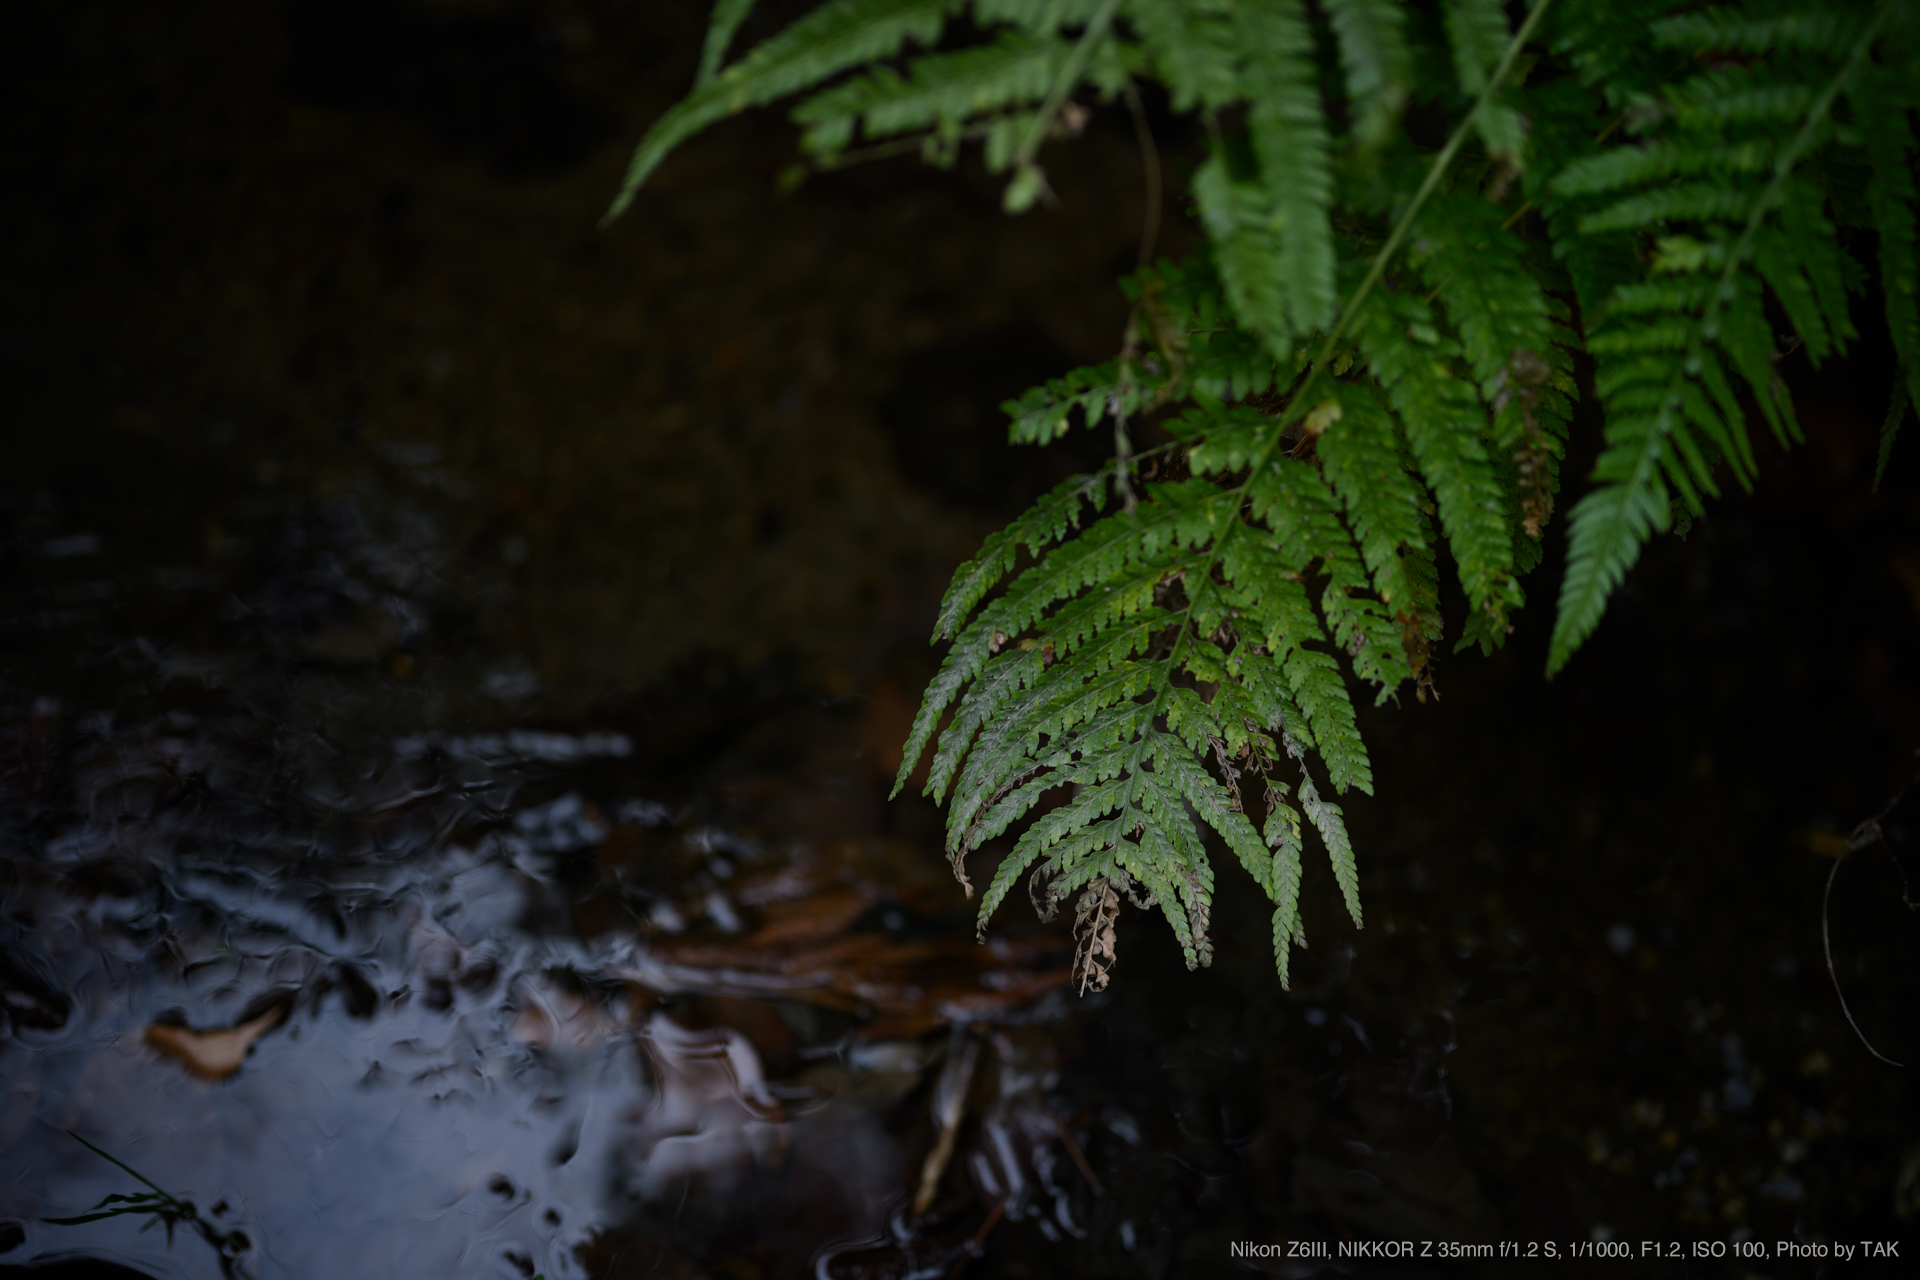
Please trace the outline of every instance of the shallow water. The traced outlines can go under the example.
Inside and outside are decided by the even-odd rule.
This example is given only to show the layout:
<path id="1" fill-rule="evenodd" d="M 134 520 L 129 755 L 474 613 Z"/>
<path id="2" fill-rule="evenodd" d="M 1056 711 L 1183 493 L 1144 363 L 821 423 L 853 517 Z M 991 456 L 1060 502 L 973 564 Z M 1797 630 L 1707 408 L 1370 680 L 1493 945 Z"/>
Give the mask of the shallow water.
<path id="1" fill-rule="evenodd" d="M 47 1224 L 138 1186 L 69 1129 L 244 1238 L 231 1263 L 244 1275 L 969 1276 L 1419 1272 L 1421 1265 L 1285 1257 L 1294 1242 L 1713 1240 L 1909 1238 L 1920 1191 L 1920 1140 L 1906 1075 L 1870 1057 L 1839 1013 L 1821 949 L 1820 895 L 1836 849 L 1909 778 L 1920 739 L 1920 471 L 1905 453 L 1878 495 L 1868 485 L 1880 373 L 1818 376 L 1789 362 L 1813 439 L 1687 537 L 1652 547 L 1591 649 L 1551 686 L 1539 678 L 1556 549 L 1507 652 L 1443 664 L 1440 701 L 1367 713 L 1380 794 L 1349 798 L 1369 925 L 1355 934 L 1316 868 L 1293 994 L 1273 980 L 1263 912 L 1223 872 L 1215 967 L 1189 975 L 1159 920 L 1125 915 L 1112 991 L 1072 995 L 1064 932 L 1009 906 L 981 948 L 925 802 L 885 799 L 942 578 L 1007 507 L 1077 459 L 1012 463 L 991 441 L 996 368 L 1030 374 L 1110 354 L 1138 208 L 1124 119 L 1059 165 L 1060 211 L 1010 223 L 977 175 L 876 167 L 767 197 L 791 140 L 767 121 L 732 126 L 688 152 L 622 228 L 590 232 L 628 139 L 691 75 L 697 16 L 590 5 L 207 6 L 172 24 L 131 5 L 66 6 L 24 22 L 5 127 L 41 198 L 5 210 L 20 267 L 1 346 L 21 422 L 0 487 L 5 589 L 0 678 L 0 1265 L 111 1259 L 153 1276 L 215 1276 L 221 1259 L 191 1228 Z M 1914 1055 L 1911 812 L 1837 876 L 1832 953 L 1856 1019 L 1890 1058 Z"/>

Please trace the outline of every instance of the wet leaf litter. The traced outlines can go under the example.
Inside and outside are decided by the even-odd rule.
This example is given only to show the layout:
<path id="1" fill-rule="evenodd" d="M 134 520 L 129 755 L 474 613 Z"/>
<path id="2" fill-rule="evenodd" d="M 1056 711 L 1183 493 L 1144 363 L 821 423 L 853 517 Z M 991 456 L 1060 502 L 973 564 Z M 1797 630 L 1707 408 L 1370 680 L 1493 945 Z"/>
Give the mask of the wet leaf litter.
<path id="1" fill-rule="evenodd" d="M 191 1073 L 209 1081 L 224 1080 L 238 1071 L 256 1041 L 283 1021 L 288 1007 L 281 1005 L 230 1028 L 206 1031 L 197 1031 L 170 1023 L 156 1022 L 147 1028 L 143 1037 L 146 1043 L 161 1055 L 177 1061 Z"/>

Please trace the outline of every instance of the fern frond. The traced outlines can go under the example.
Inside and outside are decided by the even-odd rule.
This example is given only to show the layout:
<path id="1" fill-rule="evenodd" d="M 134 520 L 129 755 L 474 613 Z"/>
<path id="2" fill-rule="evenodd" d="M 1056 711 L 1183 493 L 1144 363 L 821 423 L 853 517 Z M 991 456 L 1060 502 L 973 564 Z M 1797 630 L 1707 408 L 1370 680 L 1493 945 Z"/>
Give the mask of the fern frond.
<path id="1" fill-rule="evenodd" d="M 1738 466 L 1743 451 L 1732 441 L 1742 430 L 1717 365 L 1722 359 L 1739 371 L 1779 434 L 1795 430 L 1771 367 L 1772 344 L 1751 270 L 1769 284 L 1813 357 L 1839 347 L 1848 337 L 1845 270 L 1813 188 L 1795 176 L 1797 166 L 1830 130 L 1832 106 L 1860 73 L 1891 9 L 1883 4 L 1869 22 L 1847 13 L 1662 26 L 1656 32 L 1666 44 L 1708 41 L 1746 49 L 1771 42 L 1814 52 L 1830 51 L 1834 32 L 1851 32 L 1843 59 L 1793 122 L 1792 134 L 1771 141 L 1772 162 L 1764 185 L 1755 189 L 1743 171 L 1701 165 L 1718 181 L 1680 184 L 1664 193 L 1630 197 L 1581 222 L 1582 229 L 1666 229 L 1675 219 L 1700 223 L 1709 236 L 1688 253 L 1667 252 L 1656 266 L 1691 280 L 1660 295 L 1676 304 L 1664 320 L 1632 329 L 1617 320 L 1604 321 L 1589 341 L 1599 366 L 1595 384 L 1608 411 L 1607 444 L 1594 473 L 1599 485 L 1574 508 L 1569 559 L 1547 669 L 1557 671 L 1597 625 L 1606 601 L 1653 533 L 1666 527 L 1672 508 L 1665 486 L 1671 482 L 1692 511 L 1713 488 L 1713 459 L 1701 449 L 1696 433 L 1720 442 L 1719 455 Z M 1595 159 L 1574 167 L 1555 184 L 1570 195 L 1607 189 L 1594 175 L 1624 169 Z M 1669 145 L 1682 148 L 1698 145 L 1692 134 L 1680 129 Z M 1782 235 L 1767 219 L 1778 210 Z"/>
<path id="2" fill-rule="evenodd" d="M 1265 886 L 1276 905 L 1272 927 L 1275 958 L 1283 989 L 1290 990 L 1290 952 L 1293 945 L 1306 946 L 1306 938 L 1299 910 L 1299 900 L 1304 868 L 1301 815 L 1286 802 L 1287 786 L 1271 780 L 1268 785 L 1265 842 L 1272 851 L 1272 858 L 1265 879 Z"/>
<path id="3" fill-rule="evenodd" d="M 975 117 L 1038 104 L 1044 98 L 1072 46 L 1056 39 L 1042 39 L 1010 30 L 988 45 L 916 58 L 905 74 L 885 66 L 809 97 L 795 108 L 791 116 L 803 129 L 802 148 L 829 165 L 859 136 L 871 141 L 929 129 L 943 139 L 957 139 L 964 125 Z"/>
<path id="4" fill-rule="evenodd" d="M 1564 439 L 1574 394 L 1572 346 L 1577 339 L 1526 257 L 1525 241 L 1504 227 L 1500 208 L 1472 194 L 1455 192 L 1436 197 L 1422 219 L 1413 258 L 1444 309 L 1493 417 L 1493 437 L 1508 448 L 1534 428 Z"/>
<path id="5" fill-rule="evenodd" d="M 1329 214 L 1333 191 L 1326 117 L 1318 92 L 1312 36 L 1302 0 L 1269 0 L 1248 8 L 1238 25 L 1247 56 L 1247 73 L 1257 87 L 1248 120 L 1248 129 L 1279 240 L 1274 266 L 1283 282 L 1289 329 L 1301 335 L 1325 328 L 1335 318 L 1335 258 Z"/>
<path id="6" fill-rule="evenodd" d="M 1122 414 L 1132 415 L 1140 408 L 1141 396 L 1138 388 L 1122 385 L 1114 362 L 1099 366 L 1077 369 L 1022 394 L 1018 399 L 1005 402 L 1001 408 L 1010 418 L 1009 435 L 1010 443 L 1045 445 L 1066 434 L 1072 424 L 1073 412 L 1078 410 L 1085 427 L 1097 427 L 1112 405 Z"/>
<path id="7" fill-rule="evenodd" d="M 1193 818 L 1213 826 L 1270 894 L 1294 895 L 1276 919 L 1276 942 L 1298 936 L 1298 877 L 1264 859 L 1240 804 L 1238 759 L 1261 763 L 1275 733 L 1291 753 L 1317 749 L 1339 789 L 1373 783 L 1337 660 L 1320 646 L 1330 638 L 1386 693 L 1412 673 L 1412 658 L 1433 634 L 1431 570 L 1421 500 L 1407 473 L 1389 412 L 1363 387 L 1315 402 L 1309 392 L 1465 138 L 1472 116 L 1452 136 L 1322 344 L 1320 355 L 1282 418 L 1208 401 L 1173 425 L 1198 476 L 1247 477 L 1230 490 L 1206 479 L 1148 485 L 1136 505 L 1055 546 L 989 603 L 980 604 L 1011 563 L 1004 543 L 963 573 L 965 608 L 942 612 L 943 633 L 961 627 L 914 730 L 921 745 L 962 685 L 971 682 L 940 742 L 928 787 L 936 797 L 952 786 L 948 842 L 958 870 L 978 840 L 1007 829 L 1054 787 L 1081 787 L 1075 799 L 1029 824 L 982 900 L 988 914 L 1028 870 L 1046 885 L 1044 910 L 1085 886 L 1103 901 L 1116 878 L 1143 883 L 1166 915 L 1190 965 L 1207 962 L 1212 876 Z M 1166 275 L 1151 275 L 1134 286 L 1163 356 L 1189 373 L 1201 330 L 1168 322 L 1220 312 L 1204 275 L 1189 277 L 1178 301 Z M 1441 495 L 1442 520 L 1476 528 L 1473 449 L 1429 440 L 1421 466 Z M 1349 910 L 1359 919 L 1357 871 L 1339 807 L 1322 801 L 1307 777 L 1301 802 L 1326 843 Z M 1227 315 L 1260 332 L 1242 306 L 1250 292 L 1228 245 L 1216 246 Z M 1235 178 L 1217 152 L 1211 163 L 1214 215 L 1259 189 Z M 1285 429 L 1296 420 L 1330 452 L 1317 461 L 1275 456 Z M 1297 320 L 1282 293 L 1265 314 L 1266 345 L 1283 348 Z M 1065 401 L 1091 388 L 1073 384 L 1034 407 L 1057 425 Z M 1213 750 L 1230 790 L 1194 761 L 1204 743 Z M 1439 368 L 1428 380 L 1459 386 L 1485 422 L 1472 387 Z M 1268 847 L 1286 847 L 1284 815 L 1270 811 Z M 1325 575 L 1317 614 L 1302 579 L 1309 571 Z M 1508 73 L 1519 47 L 1516 37 L 1490 79 L 1489 91 Z M 1233 209 L 1235 228 L 1276 232 Z M 1405 604 L 1400 617 L 1375 592 L 1383 586 Z M 1495 503 L 1491 514 L 1505 553 L 1512 551 Z M 1498 560 L 1502 549 L 1478 549 L 1468 558 Z"/>
<path id="8" fill-rule="evenodd" d="M 1109 47 L 1111 24 L 1122 0 L 1096 0 L 1079 37 L 1055 74 L 1054 80 L 1038 112 L 1034 114 L 1016 150 L 1010 154 L 1007 161 L 1018 168 L 1015 177 L 1003 193 L 1003 208 L 1010 213 L 1021 213 L 1031 207 L 1044 189 L 1044 176 L 1033 162 L 1042 140 L 1067 96 L 1073 91 L 1090 62 L 1095 60 L 1098 51 Z"/>
<path id="9" fill-rule="evenodd" d="M 1506 611 L 1519 602 L 1513 580 L 1513 536 L 1507 522 L 1505 496 L 1483 438 L 1487 414 L 1471 382 L 1454 373 L 1455 346 L 1442 332 L 1430 305 L 1407 295 L 1377 296 L 1360 317 L 1356 335 L 1373 375 L 1379 380 L 1401 421 L 1413 455 L 1438 500 L 1439 517 L 1457 561 L 1460 578 L 1476 613 L 1485 613 L 1504 636 Z"/>
<path id="10" fill-rule="evenodd" d="M 1336 879 L 1351 918 L 1357 929 L 1364 927 L 1358 887 L 1357 863 L 1339 805 L 1321 800 L 1310 777 L 1304 774 L 1298 789 L 1302 807 L 1327 848 Z"/>
<path id="11" fill-rule="evenodd" d="M 1225 291 L 1235 313 L 1245 317 L 1248 327 L 1262 338 L 1273 359 L 1283 362 L 1290 360 L 1297 333 L 1292 321 L 1287 282 L 1278 269 L 1282 248 L 1277 215 L 1265 188 L 1252 182 L 1234 180 L 1225 159 L 1216 155 L 1202 164 L 1190 181 L 1197 209 L 1210 239 Z"/>
<path id="12" fill-rule="evenodd" d="M 1238 630 L 1261 647 L 1265 654 L 1236 650 L 1226 669 L 1271 701 L 1282 695 L 1299 708 L 1299 715 L 1284 723 L 1307 749 L 1318 749 L 1340 791 L 1352 786 L 1371 793 L 1371 765 L 1358 733 L 1352 704 L 1335 659 L 1318 647 L 1328 640 L 1301 580 L 1308 563 L 1298 549 L 1242 527 L 1225 539 L 1219 561 L 1233 587 L 1223 595 L 1239 613 Z M 1270 501 L 1263 514 L 1269 518 L 1284 517 Z"/>
<path id="13" fill-rule="evenodd" d="M 1076 476 L 1062 482 L 1009 525 L 988 537 L 974 559 L 963 564 L 957 571 L 939 610 L 934 641 L 952 637 L 966 618 L 1013 566 L 1021 549 L 1036 555 L 1079 525 L 1084 505 L 1090 502 L 1097 513 L 1105 504 L 1107 473 Z"/>
<path id="14" fill-rule="evenodd" d="M 1333 188 L 1325 114 L 1319 97 L 1311 34 L 1302 0 L 1266 0 L 1248 7 L 1235 25 L 1243 76 L 1253 95 L 1247 130 L 1258 172 L 1246 178 L 1232 173 L 1228 156 L 1216 153 L 1194 176 L 1193 189 L 1200 214 L 1210 233 L 1226 292 L 1240 321 L 1262 336 L 1277 360 L 1287 361 L 1295 338 L 1325 327 L 1333 320 L 1335 259 L 1329 214 Z"/>
<path id="15" fill-rule="evenodd" d="M 1711 72 L 1669 89 L 1665 101 L 1679 127 L 1690 129 L 1725 129 L 1732 126 L 1791 122 L 1801 117 L 1811 104 L 1818 87 L 1794 79 L 1757 83 L 1752 73 Z M 1631 159 L 1632 149 L 1623 149 L 1618 154 Z"/>
<path id="16" fill-rule="evenodd" d="M 676 104 L 650 128 L 637 147 L 620 188 L 603 220 L 603 225 L 621 216 L 639 189 L 671 151 L 698 132 L 738 112 L 801 92 L 840 72 L 893 55 L 910 42 L 930 45 L 939 35 L 949 14 L 959 8 L 959 0 L 830 0 L 759 45 Z"/>
<path id="17" fill-rule="evenodd" d="M 1175 110 L 1184 112 L 1198 107 L 1214 110 L 1234 104 L 1243 94 L 1239 41 L 1231 8 L 1195 5 L 1186 0 L 1136 0 L 1128 6 L 1127 19 L 1140 33 L 1147 48 L 1152 52 L 1154 70 L 1167 87 Z"/>
<path id="18" fill-rule="evenodd" d="M 1417 593 L 1404 552 L 1409 547 L 1425 547 L 1420 495 L 1397 427 L 1388 411 L 1365 388 L 1341 397 L 1341 419 L 1318 438 L 1317 450 L 1327 477 L 1340 498 L 1381 601 L 1398 611 L 1414 607 Z"/>
<path id="19" fill-rule="evenodd" d="M 1856 335 L 1848 314 L 1847 279 L 1856 275 L 1835 238 L 1835 229 L 1823 212 L 1824 192 L 1797 174 L 1782 184 L 1778 199 L 1779 223 L 1760 226 L 1754 238 L 1754 265 L 1788 315 L 1816 369 L 1830 354 L 1844 353 L 1847 341 Z"/>
<path id="20" fill-rule="evenodd" d="M 1528 90 L 1522 99 L 1532 124 L 1531 141 L 1536 154 L 1555 156 L 1554 167 L 1535 164 L 1522 174 L 1528 196 L 1540 210 L 1550 238 L 1553 261 L 1564 270 L 1564 278 L 1582 316 L 1594 316 L 1617 288 L 1642 278 L 1641 246 L 1627 233 L 1598 234 L 1581 230 L 1581 221 L 1596 207 L 1594 198 L 1567 194 L 1560 185 L 1572 167 L 1607 150 L 1596 137 L 1595 109 L 1591 94 L 1567 76 Z M 1565 24 L 1608 11 L 1598 5 L 1562 15 Z"/>
<path id="21" fill-rule="evenodd" d="M 1283 556 L 1296 564 L 1316 566 L 1329 579 L 1319 602 L 1336 645 L 1350 656 L 1357 676 L 1380 685 L 1382 701 L 1411 673 L 1400 645 L 1400 632 L 1381 602 L 1370 597 L 1366 575 L 1352 536 L 1339 518 L 1340 503 L 1321 476 L 1313 467 L 1269 462 L 1248 488 L 1253 511 L 1266 521 Z M 1381 512 L 1388 520 L 1396 513 Z"/>
<path id="22" fill-rule="evenodd" d="M 1737 9 L 1718 8 L 1698 13 L 1679 14 L 1654 23 L 1651 29 L 1657 43 L 1668 48 L 1692 48 L 1722 52 L 1771 53 L 1782 50 L 1844 56 L 1860 39 L 1863 23 L 1859 15 L 1834 6 L 1810 11 L 1757 18 Z"/>
<path id="23" fill-rule="evenodd" d="M 1609 0 L 1605 3 L 1584 3 L 1563 7 L 1556 12 L 1551 46 L 1554 53 L 1569 60 L 1584 88 L 1596 90 L 1613 109 L 1654 99 L 1660 83 L 1660 67 L 1648 56 L 1647 44 L 1627 36 L 1644 30 L 1671 11 L 1671 0 Z M 1555 149 L 1553 155 L 1574 154 Z"/>

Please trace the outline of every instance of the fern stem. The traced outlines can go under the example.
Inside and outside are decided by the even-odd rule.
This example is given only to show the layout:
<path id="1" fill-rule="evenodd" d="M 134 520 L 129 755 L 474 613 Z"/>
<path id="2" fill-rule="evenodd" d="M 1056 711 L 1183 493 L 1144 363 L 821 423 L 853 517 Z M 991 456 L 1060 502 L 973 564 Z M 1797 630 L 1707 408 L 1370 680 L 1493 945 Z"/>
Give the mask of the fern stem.
<path id="1" fill-rule="evenodd" d="M 125 1163 L 85 1139 L 69 1128 L 68 1134 L 76 1141 L 129 1174 L 168 1201 L 172 1201 L 173 1197 L 164 1191 L 156 1184 Z"/>
<path id="2" fill-rule="evenodd" d="M 1521 220 L 1534 206 L 1534 200 L 1530 197 L 1511 215 L 1501 225 L 1501 231 L 1509 230 Z"/>
<path id="3" fill-rule="evenodd" d="M 1158 234 L 1163 204 L 1160 165 L 1157 147 L 1139 95 L 1131 80 L 1127 80 L 1123 91 L 1133 122 L 1143 165 L 1144 197 L 1144 212 L 1141 243 L 1138 261 L 1139 269 L 1143 271 L 1150 266 Z"/>
<path id="4" fill-rule="evenodd" d="M 1014 166 L 1015 170 L 1024 169 L 1031 164 L 1057 112 L 1077 81 L 1091 54 L 1094 46 L 1108 32 L 1121 0 L 1106 0 L 1101 9 L 1094 14 L 1072 52 L 1056 77 L 1038 114 L 1016 153 Z"/>

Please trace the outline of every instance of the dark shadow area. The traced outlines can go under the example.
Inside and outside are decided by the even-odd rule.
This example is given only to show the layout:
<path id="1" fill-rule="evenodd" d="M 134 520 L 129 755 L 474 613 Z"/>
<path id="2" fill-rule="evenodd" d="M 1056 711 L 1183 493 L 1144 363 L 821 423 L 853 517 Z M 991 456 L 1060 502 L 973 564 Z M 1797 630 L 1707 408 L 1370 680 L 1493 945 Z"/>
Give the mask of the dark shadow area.
<path id="1" fill-rule="evenodd" d="M 379 114 L 417 124 L 450 150 L 478 155 L 506 178 L 551 175 L 574 167 L 614 135 L 615 117 L 604 107 L 585 100 L 560 77 L 564 44 L 578 35 L 561 17 L 509 11 L 467 15 L 394 0 L 292 0 L 287 6 L 287 84 L 295 100 L 316 106 Z"/>
<path id="2" fill-rule="evenodd" d="M 1067 372 L 1073 362 L 1036 327 L 1024 323 L 984 334 L 969 335 L 908 356 L 901 364 L 898 385 L 878 405 L 879 416 L 892 435 L 902 476 L 945 501 L 1010 518 L 1067 476 L 1094 470 L 1111 455 L 1111 431 L 1077 431 L 1043 449 L 1009 444 L 1003 405 L 1028 389 Z"/>

